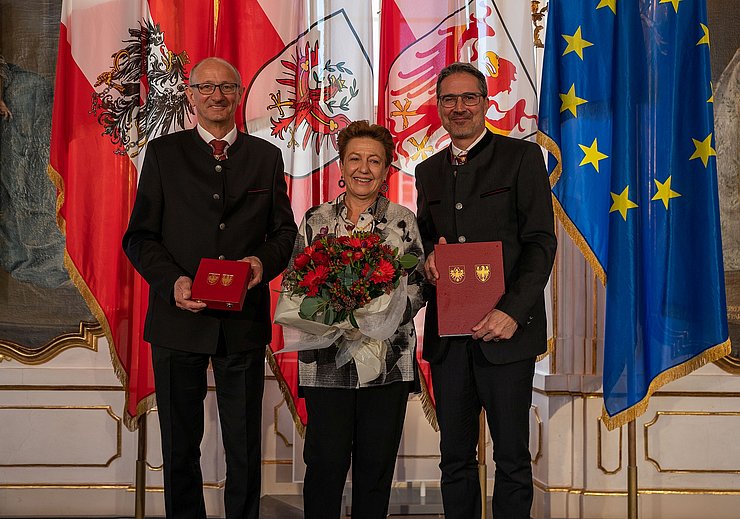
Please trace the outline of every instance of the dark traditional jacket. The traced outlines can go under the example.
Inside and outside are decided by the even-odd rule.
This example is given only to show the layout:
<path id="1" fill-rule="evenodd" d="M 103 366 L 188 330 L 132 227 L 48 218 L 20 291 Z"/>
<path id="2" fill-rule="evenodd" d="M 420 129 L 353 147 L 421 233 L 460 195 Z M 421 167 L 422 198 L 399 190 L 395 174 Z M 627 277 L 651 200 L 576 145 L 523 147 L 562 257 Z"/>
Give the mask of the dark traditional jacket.
<path id="1" fill-rule="evenodd" d="M 492 342 L 479 341 L 484 355 L 491 363 L 507 363 L 533 357 L 545 351 L 547 338 L 544 293 L 554 259 L 556 248 L 551 192 L 541 150 L 536 144 L 487 132 L 483 139 L 470 151 L 465 165 L 452 165 L 450 149 L 442 150 L 416 167 L 416 185 L 418 192 L 418 222 L 426 255 L 430 254 L 442 235 L 449 243 L 502 241 L 506 292 L 495 307 L 518 321 L 519 327 L 511 339 Z M 451 339 L 438 337 L 436 298 L 432 292 L 426 314 L 422 357 L 431 362 L 441 361 L 446 354 Z"/>
<path id="2" fill-rule="evenodd" d="M 137 194 L 128 228 L 123 239 L 124 250 L 136 269 L 150 285 L 149 304 L 143 337 L 154 345 L 191 352 L 214 353 L 217 347 L 219 334 L 223 331 L 228 351 L 240 351 L 251 348 L 263 348 L 271 339 L 270 302 L 268 282 L 282 272 L 290 257 L 297 230 L 288 198 L 281 153 L 275 146 L 261 139 L 241 133 L 228 149 L 228 159 L 220 161 L 213 159 L 211 148 L 194 129 L 163 136 L 149 143 L 141 173 Z M 262 283 L 247 292 L 242 312 L 208 310 L 194 313 L 177 308 L 174 302 L 173 285 L 180 276 L 194 277 L 202 257 L 237 260 L 248 256 L 258 256 L 264 267 Z"/>

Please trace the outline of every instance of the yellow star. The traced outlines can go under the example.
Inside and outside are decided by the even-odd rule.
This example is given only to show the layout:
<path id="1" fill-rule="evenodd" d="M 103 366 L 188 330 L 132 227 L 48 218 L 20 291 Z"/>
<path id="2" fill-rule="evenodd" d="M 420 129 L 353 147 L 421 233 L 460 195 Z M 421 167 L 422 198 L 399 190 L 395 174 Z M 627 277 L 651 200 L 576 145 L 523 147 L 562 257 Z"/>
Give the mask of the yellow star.
<path id="1" fill-rule="evenodd" d="M 705 24 L 701 23 L 700 23 L 703 33 L 703 34 L 702 38 L 696 43 L 697 47 L 699 45 L 705 44 L 709 47 L 710 46 L 710 42 L 709 29 Z"/>
<path id="2" fill-rule="evenodd" d="M 574 84 L 572 84 L 569 90 L 566 94 L 559 94 L 561 100 L 561 104 L 560 113 L 568 110 L 572 113 L 574 117 L 577 117 L 577 106 L 587 103 L 587 100 L 577 97 L 575 93 Z"/>
<path id="3" fill-rule="evenodd" d="M 708 161 L 710 156 L 716 156 L 716 151 L 711 145 L 712 133 L 710 132 L 708 136 L 702 141 L 691 138 L 695 146 L 695 150 L 689 160 L 700 158 L 706 168 Z"/>
<path id="4" fill-rule="evenodd" d="M 659 4 L 669 3 L 673 4 L 674 9 L 677 14 L 678 11 L 679 3 L 683 0 L 660 0 Z"/>
<path id="5" fill-rule="evenodd" d="M 574 34 L 570 36 L 563 34 L 562 36 L 568 44 L 563 54 L 563 56 L 571 52 L 575 52 L 579 56 L 582 61 L 583 59 L 583 49 L 593 45 L 593 43 L 589 42 L 582 38 L 581 31 L 581 26 L 579 26 Z"/>
<path id="6" fill-rule="evenodd" d="M 672 177 L 670 175 L 663 184 L 656 179 L 654 181 L 658 190 L 651 200 L 661 200 L 664 204 L 666 211 L 668 208 L 669 200 L 673 198 L 679 197 L 682 195 L 672 190 L 671 189 L 671 181 Z"/>
<path id="7" fill-rule="evenodd" d="M 713 84 L 711 81 L 710 84 L 711 95 L 707 101 L 707 103 L 713 103 L 714 101 L 714 95 Z"/>
<path id="8" fill-rule="evenodd" d="M 599 161 L 608 158 L 608 155 L 602 153 L 598 150 L 597 145 L 597 139 L 595 138 L 591 146 L 586 146 L 582 144 L 578 145 L 585 154 L 585 155 L 581 162 L 578 166 L 582 166 L 589 163 L 593 165 L 597 172 L 599 172 Z"/>
<path id="9" fill-rule="evenodd" d="M 631 201 L 628 194 L 629 186 L 626 186 L 621 194 L 610 193 L 613 203 L 609 211 L 610 214 L 615 211 L 619 211 L 625 221 L 627 216 L 627 211 L 638 207 L 638 205 Z"/>
<path id="10" fill-rule="evenodd" d="M 616 1 L 618 0 L 601 0 L 597 6 L 596 8 L 597 10 L 604 7 L 609 7 L 615 15 L 616 13 Z"/>

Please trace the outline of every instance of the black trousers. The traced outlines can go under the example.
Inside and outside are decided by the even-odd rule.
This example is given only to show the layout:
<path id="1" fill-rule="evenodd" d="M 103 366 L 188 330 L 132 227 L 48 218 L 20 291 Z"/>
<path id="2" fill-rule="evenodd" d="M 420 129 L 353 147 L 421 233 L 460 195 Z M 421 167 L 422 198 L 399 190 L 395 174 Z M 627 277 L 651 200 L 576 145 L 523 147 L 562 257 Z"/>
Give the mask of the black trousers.
<path id="1" fill-rule="evenodd" d="M 342 494 L 351 460 L 352 466 L 352 519 L 382 519 L 386 518 L 397 452 L 400 442 L 411 383 L 398 382 L 392 384 L 355 389 L 319 388 L 303 387 L 308 417 L 304 451 L 306 470 L 303 493 L 305 519 L 339 519 L 341 515 Z"/>
<path id="2" fill-rule="evenodd" d="M 260 348 L 237 353 L 227 354 L 221 347 L 216 355 L 190 353 L 152 346 L 152 354 L 164 466 L 164 488 L 166 516 L 173 519 L 206 519 L 200 463 L 200 446 L 204 431 L 204 414 L 203 403 L 207 390 L 206 370 L 210 359 L 214 372 L 218 408 L 226 458 L 225 509 L 227 519 L 258 519 L 261 479 L 261 414 L 264 383 L 264 350 Z"/>
<path id="3" fill-rule="evenodd" d="M 476 455 L 476 449 L 479 433 L 479 417 L 482 406 L 486 410 L 488 424 L 493 442 L 493 458 L 496 464 L 492 511 L 494 519 L 529 519 L 533 496 L 531 461 L 529 449 L 529 414 L 535 358 L 499 365 L 489 363 L 482 354 L 479 345 L 474 341 L 460 338 L 453 340 L 445 360 L 431 365 L 438 423 L 440 427 L 441 472 L 441 488 L 446 519 L 478 519 L 481 515 L 481 504 Z"/>

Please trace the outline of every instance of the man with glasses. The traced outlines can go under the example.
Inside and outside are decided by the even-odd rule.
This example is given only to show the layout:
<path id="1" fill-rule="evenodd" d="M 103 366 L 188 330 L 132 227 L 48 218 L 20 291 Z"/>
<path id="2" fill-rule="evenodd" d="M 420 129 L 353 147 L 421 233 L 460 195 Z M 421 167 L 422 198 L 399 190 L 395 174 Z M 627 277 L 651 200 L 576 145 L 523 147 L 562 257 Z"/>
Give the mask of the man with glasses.
<path id="1" fill-rule="evenodd" d="M 424 269 L 431 284 L 447 273 L 436 270 L 434 243 L 502 241 L 506 293 L 465 337 L 439 337 L 436 302 L 433 296 L 426 311 L 422 355 L 431 365 L 440 435 L 443 504 L 446 519 L 469 519 L 481 517 L 481 500 L 476 459 L 480 410 L 485 409 L 493 443 L 493 458 L 496 464 L 493 509 L 495 518 L 529 519 L 533 495 L 529 442 L 529 414 L 535 358 L 546 350 L 547 333 L 543 291 L 552 268 L 556 247 L 550 188 L 541 150 L 536 144 L 495 134 L 486 129 L 487 91 L 484 75 L 471 64 L 455 63 L 442 70 L 437 81 L 438 114 L 452 141 L 449 147 L 419 164 L 416 170 L 418 222 L 427 258 Z"/>
<path id="2" fill-rule="evenodd" d="M 198 127 L 157 138 L 148 144 L 128 230 L 123 237 L 123 247 L 132 264 L 150 285 L 149 303 L 143 337 L 151 343 L 164 466 L 165 505 L 167 518 L 206 518 L 200 466 L 200 445 L 204 430 L 203 401 L 207 392 L 207 366 L 212 364 L 220 422 L 226 457 L 225 512 L 227 518 L 257 518 L 259 514 L 261 459 L 261 418 L 265 347 L 271 340 L 269 281 L 277 276 L 288 264 L 297 230 L 288 197 L 281 151 L 266 141 L 237 131 L 234 114 L 244 92 L 238 71 L 229 63 L 219 58 L 208 58 L 193 66 L 186 94 L 197 115 Z M 250 262 L 252 274 L 242 311 L 212 310 L 191 298 L 191 285 L 201 257 Z"/>

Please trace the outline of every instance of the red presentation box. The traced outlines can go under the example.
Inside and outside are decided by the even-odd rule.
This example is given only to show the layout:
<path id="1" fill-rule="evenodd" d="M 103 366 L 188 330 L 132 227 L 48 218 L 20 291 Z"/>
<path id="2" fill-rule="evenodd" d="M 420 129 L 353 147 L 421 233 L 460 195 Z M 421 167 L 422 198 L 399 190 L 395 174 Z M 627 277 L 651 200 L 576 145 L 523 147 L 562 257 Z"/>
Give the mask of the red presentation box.
<path id="1" fill-rule="evenodd" d="M 235 311 L 241 311 L 251 275 L 251 265 L 247 262 L 202 258 L 191 289 L 191 299 L 205 302 L 208 308 Z"/>
<path id="2" fill-rule="evenodd" d="M 502 246 L 501 241 L 435 245 L 435 263 L 440 276 L 437 282 L 437 315 L 440 336 L 459 336 L 472 335 L 472 327 L 494 308 L 505 291 Z"/>

